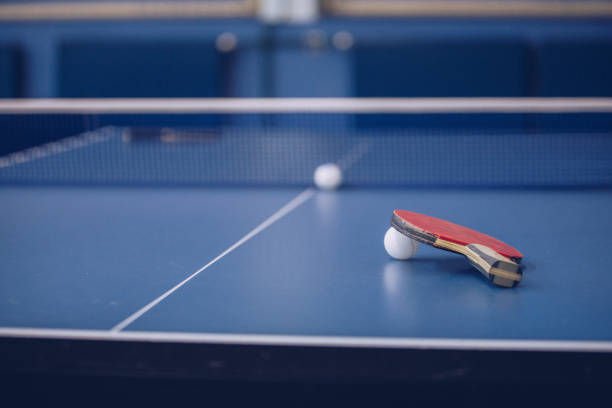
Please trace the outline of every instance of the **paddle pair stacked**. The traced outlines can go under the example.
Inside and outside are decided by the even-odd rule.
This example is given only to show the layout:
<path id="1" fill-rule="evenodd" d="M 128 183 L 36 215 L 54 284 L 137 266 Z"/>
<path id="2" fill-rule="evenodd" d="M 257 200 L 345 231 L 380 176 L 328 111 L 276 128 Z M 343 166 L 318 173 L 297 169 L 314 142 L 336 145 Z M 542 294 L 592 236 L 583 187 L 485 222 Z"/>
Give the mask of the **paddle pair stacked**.
<path id="1" fill-rule="evenodd" d="M 442 249 L 464 255 L 472 265 L 489 280 L 498 286 L 507 287 L 514 287 L 522 279 L 522 269 L 520 262 L 523 256 L 521 252 L 499 240 L 479 232 L 450 222 L 414 212 L 402 210 L 394 210 L 391 220 L 391 228 L 386 235 L 397 232 L 415 241 L 420 242 Z M 389 247 L 389 238 L 385 236 L 385 246 L 390 255 L 395 257 Z M 412 255 L 416 249 L 412 249 Z"/>

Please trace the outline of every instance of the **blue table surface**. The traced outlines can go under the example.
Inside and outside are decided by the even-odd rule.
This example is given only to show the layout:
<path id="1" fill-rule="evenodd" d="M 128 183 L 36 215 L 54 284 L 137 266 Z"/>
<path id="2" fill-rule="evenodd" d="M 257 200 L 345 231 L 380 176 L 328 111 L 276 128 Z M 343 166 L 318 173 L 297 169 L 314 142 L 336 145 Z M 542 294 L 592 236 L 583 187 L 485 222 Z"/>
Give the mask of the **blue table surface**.
<path id="1" fill-rule="evenodd" d="M 559 340 L 612 340 L 611 253 L 606 239 L 612 232 L 612 191 L 444 189 L 354 189 L 315 193 L 301 205 L 208 268 L 127 326 L 124 331 L 432 338 Z M 108 330 L 201 268 L 299 194 L 302 189 L 212 188 L 168 188 L 6 186 L 0 187 L 0 260 L 0 327 Z M 415 210 L 466 225 L 498 237 L 524 252 L 524 279 L 516 289 L 505 289 L 492 286 L 460 256 L 422 245 L 413 259 L 406 261 L 391 260 L 383 248 L 383 236 L 394 208 Z"/>

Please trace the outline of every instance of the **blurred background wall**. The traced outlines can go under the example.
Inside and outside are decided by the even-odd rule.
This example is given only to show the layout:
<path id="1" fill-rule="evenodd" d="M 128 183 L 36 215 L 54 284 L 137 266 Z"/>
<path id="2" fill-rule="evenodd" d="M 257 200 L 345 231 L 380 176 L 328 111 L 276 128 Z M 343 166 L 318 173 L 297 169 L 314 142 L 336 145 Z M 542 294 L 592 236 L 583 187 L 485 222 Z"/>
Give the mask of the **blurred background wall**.
<path id="1" fill-rule="evenodd" d="M 486 0 L 464 1 L 339 0 L 231 1 L 49 1 L 0 1 L 0 98 L 76 97 L 339 97 L 612 96 L 612 3 L 608 1 L 566 1 Z"/>

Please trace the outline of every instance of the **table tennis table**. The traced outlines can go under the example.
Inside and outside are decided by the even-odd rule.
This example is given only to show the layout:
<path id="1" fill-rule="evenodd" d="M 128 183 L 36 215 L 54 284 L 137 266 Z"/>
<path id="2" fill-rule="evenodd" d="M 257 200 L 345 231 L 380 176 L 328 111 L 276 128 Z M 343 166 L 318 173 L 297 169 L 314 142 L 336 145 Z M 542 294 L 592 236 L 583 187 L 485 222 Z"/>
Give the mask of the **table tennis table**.
<path id="1" fill-rule="evenodd" d="M 484 381 L 494 393 L 516 392 L 527 384 L 610 384 L 612 377 L 612 296 L 612 255 L 606 238 L 612 234 L 612 120 L 612 101 L 608 99 L 516 99 L 134 100 L 1 101 L 3 140 L 54 128 L 54 140 L 0 158 L 0 260 L 0 367 L 4 375 L 75 375 L 227 381 L 407 384 L 468 384 Z M 514 290 L 492 286 L 459 255 L 422 245 L 413 260 L 393 261 L 384 250 L 383 237 L 396 207 L 448 219 L 498 237 L 523 251 L 524 278 Z M 336 192 L 319 191 L 309 184 L 317 163 L 336 161 L 344 167 L 345 185 Z M 58 123 L 88 126 L 77 131 Z"/>

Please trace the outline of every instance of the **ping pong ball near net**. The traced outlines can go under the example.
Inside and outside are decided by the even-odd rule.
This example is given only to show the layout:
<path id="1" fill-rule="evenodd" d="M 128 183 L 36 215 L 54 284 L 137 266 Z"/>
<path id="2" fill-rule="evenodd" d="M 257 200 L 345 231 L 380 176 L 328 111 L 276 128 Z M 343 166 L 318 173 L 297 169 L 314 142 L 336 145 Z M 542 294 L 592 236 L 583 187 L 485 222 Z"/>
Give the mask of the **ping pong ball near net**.
<path id="1" fill-rule="evenodd" d="M 342 175 L 342 171 L 338 165 L 331 163 L 327 163 L 321 165 L 317 167 L 314 173 L 314 182 L 316 186 L 320 189 L 325 190 L 335 190 L 341 185 L 343 177 Z"/>
<path id="2" fill-rule="evenodd" d="M 419 244 L 418 242 L 408 237 L 391 227 L 387 231 L 384 237 L 384 245 L 387 252 L 391 257 L 400 260 L 406 260 L 412 257 L 417 251 Z"/>

